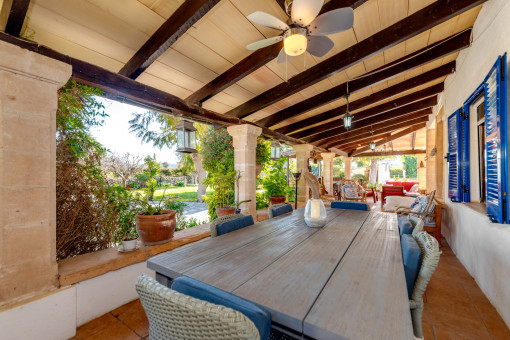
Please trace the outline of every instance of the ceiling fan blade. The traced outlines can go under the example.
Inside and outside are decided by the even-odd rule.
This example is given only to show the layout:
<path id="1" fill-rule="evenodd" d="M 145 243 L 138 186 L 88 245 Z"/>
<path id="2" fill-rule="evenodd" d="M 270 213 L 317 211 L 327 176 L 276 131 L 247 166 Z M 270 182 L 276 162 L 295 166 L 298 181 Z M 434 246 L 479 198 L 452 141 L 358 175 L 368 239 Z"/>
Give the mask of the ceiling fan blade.
<path id="1" fill-rule="evenodd" d="M 252 43 L 247 45 L 246 48 L 250 50 L 255 50 L 268 46 L 272 45 L 279 42 L 283 40 L 283 37 L 281 36 L 277 36 L 275 37 L 269 38 Z"/>
<path id="2" fill-rule="evenodd" d="M 309 38 L 307 50 L 309 53 L 317 57 L 321 57 L 328 53 L 333 47 L 334 46 L 334 42 L 332 40 L 325 36 L 310 36 Z"/>
<path id="3" fill-rule="evenodd" d="M 257 11 L 248 15 L 247 18 L 251 21 L 260 25 L 280 30 L 287 30 L 290 28 L 286 23 L 272 15 L 269 14 L 261 11 Z"/>
<path id="4" fill-rule="evenodd" d="M 294 56 L 290 56 L 285 53 L 285 49 L 283 48 L 282 48 L 279 53 L 277 59 L 277 64 L 279 64 L 283 63 L 287 61 L 290 61 L 293 57 Z"/>
<path id="5" fill-rule="evenodd" d="M 349 29 L 353 26 L 354 20 L 354 12 L 352 8 L 348 7 L 346 8 L 342 8 L 330 11 L 323 14 L 316 18 L 308 27 L 310 35 L 326 35 L 338 33 Z"/>
<path id="6" fill-rule="evenodd" d="M 316 18 L 320 11 L 323 5 L 324 1 L 322 0 L 294 0 L 292 4 L 291 13 L 292 22 L 304 26 L 308 25 Z"/>

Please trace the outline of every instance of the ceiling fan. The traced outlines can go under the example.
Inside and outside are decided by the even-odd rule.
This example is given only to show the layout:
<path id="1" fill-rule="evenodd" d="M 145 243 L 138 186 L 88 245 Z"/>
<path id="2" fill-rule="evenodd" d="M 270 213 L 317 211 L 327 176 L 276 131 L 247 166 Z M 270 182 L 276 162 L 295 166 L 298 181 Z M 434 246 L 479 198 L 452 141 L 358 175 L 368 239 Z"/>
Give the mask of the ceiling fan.
<path id="1" fill-rule="evenodd" d="M 294 56 L 302 55 L 306 50 L 311 54 L 318 57 L 322 57 L 333 48 L 334 42 L 326 36 L 337 33 L 350 29 L 353 25 L 354 17 L 353 9 L 349 7 L 337 9 L 318 15 L 323 5 L 324 0 L 285 0 L 287 12 L 290 16 L 287 23 L 267 13 L 261 11 L 257 11 L 248 15 L 247 18 L 253 22 L 268 27 L 284 31 L 284 33 L 280 35 L 252 43 L 245 47 L 250 50 L 256 50 L 279 42 L 284 40 L 284 46 L 281 50 L 277 59 L 277 63 L 282 63 Z"/>

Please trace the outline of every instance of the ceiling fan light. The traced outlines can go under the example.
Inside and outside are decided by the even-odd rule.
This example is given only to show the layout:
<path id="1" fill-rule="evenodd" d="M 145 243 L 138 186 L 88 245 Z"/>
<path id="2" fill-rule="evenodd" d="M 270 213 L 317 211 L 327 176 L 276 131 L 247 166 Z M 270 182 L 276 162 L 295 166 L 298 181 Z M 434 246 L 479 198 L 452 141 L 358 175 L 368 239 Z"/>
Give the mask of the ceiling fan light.
<path id="1" fill-rule="evenodd" d="M 306 35 L 306 30 L 301 28 L 296 29 L 294 28 L 289 30 L 285 37 L 284 42 L 284 47 L 285 53 L 289 56 L 297 56 L 302 54 L 306 51 L 308 43 L 308 39 Z"/>

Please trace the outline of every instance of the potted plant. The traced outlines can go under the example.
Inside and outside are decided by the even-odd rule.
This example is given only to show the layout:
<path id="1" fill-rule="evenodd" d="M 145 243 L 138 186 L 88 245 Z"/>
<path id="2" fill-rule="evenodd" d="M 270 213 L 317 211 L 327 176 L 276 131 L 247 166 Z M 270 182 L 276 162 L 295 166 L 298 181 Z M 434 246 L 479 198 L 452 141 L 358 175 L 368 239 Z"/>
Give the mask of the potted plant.
<path id="1" fill-rule="evenodd" d="M 236 171 L 235 180 L 236 187 L 237 189 L 235 205 L 236 209 L 235 210 L 235 214 L 239 214 L 241 212 L 240 205 L 247 202 L 251 202 L 251 200 L 247 200 L 239 201 L 239 181 L 241 177 L 241 173 L 240 171 Z"/>
<path id="2" fill-rule="evenodd" d="M 136 209 L 134 205 L 134 200 L 132 196 L 127 190 L 129 189 L 118 186 L 108 188 L 109 198 L 111 203 L 117 216 L 118 222 L 118 226 L 115 233 L 115 240 L 121 242 L 122 246 L 119 251 L 127 252 L 135 250 L 136 248 L 138 236 L 136 229 Z"/>
<path id="3" fill-rule="evenodd" d="M 136 230 L 142 242 L 146 245 L 153 245 L 165 243 L 172 239 L 176 228 L 176 211 L 163 209 L 162 205 L 165 200 L 165 192 L 163 195 L 158 205 L 153 205 L 149 202 L 149 198 L 147 195 L 144 199 L 139 198 L 136 200 L 138 207 L 138 212 L 136 215 Z"/>
<path id="4" fill-rule="evenodd" d="M 283 172 L 283 168 L 285 163 L 285 159 L 281 159 L 273 162 L 273 165 L 268 172 L 265 177 L 261 180 L 263 188 L 265 189 L 265 194 L 266 198 L 270 201 L 271 205 L 282 203 L 286 202 L 286 196 L 290 189 L 287 183 L 287 180 Z"/>
<path id="5" fill-rule="evenodd" d="M 236 206 L 231 205 L 232 200 L 233 196 L 232 189 L 233 181 L 236 175 L 235 173 L 230 173 L 230 174 L 218 176 L 216 185 L 218 204 L 216 208 L 216 213 L 218 217 L 234 214 L 236 210 Z"/>

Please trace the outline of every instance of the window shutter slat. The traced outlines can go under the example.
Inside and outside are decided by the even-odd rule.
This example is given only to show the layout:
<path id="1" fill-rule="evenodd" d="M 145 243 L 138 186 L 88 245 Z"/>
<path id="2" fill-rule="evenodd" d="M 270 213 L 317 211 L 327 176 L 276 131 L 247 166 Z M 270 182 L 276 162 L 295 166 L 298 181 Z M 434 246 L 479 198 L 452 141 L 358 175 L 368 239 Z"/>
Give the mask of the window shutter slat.
<path id="1" fill-rule="evenodd" d="M 448 157 L 449 164 L 448 179 L 449 177 L 448 186 L 448 195 L 451 200 L 459 202 L 461 201 L 461 193 L 460 186 L 461 182 L 460 173 L 460 164 L 461 160 L 459 158 L 460 154 L 459 150 L 460 146 L 459 139 L 460 135 L 460 131 L 459 127 L 460 123 L 460 110 L 458 110 L 448 117 L 448 145 L 449 159 Z"/>

